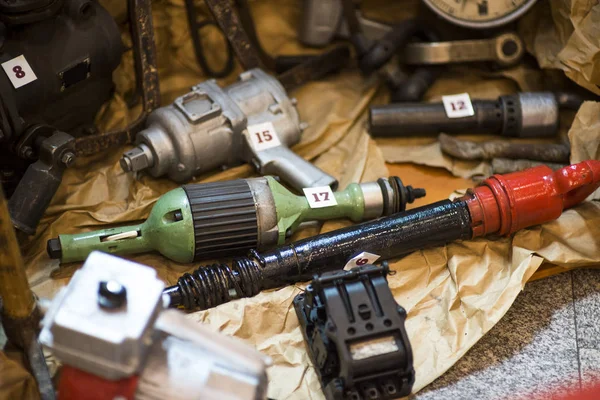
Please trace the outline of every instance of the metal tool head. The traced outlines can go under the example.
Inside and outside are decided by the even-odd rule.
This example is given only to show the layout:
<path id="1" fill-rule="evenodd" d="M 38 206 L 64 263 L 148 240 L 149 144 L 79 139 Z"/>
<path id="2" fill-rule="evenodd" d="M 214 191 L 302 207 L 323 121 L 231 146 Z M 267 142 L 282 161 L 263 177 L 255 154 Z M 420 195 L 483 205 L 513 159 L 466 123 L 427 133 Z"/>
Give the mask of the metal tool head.
<path id="1" fill-rule="evenodd" d="M 131 375 L 139 370 L 142 366 L 151 341 L 149 337 L 156 319 L 163 307 L 162 292 L 164 285 L 157 277 L 154 269 L 100 252 L 93 252 L 89 256 L 82 269 L 76 272 L 68 286 L 62 289 L 53 302 L 42 323 L 44 327 L 40 334 L 40 342 L 51 349 L 57 357 L 67 364 L 95 375 L 114 380 Z"/>

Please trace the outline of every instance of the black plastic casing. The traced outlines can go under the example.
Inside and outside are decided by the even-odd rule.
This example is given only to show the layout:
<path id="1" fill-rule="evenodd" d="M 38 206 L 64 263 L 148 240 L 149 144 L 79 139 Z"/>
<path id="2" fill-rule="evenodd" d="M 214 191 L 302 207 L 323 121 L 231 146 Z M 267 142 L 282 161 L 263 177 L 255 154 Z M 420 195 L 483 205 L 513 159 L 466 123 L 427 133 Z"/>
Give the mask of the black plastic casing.
<path id="1" fill-rule="evenodd" d="M 409 395 L 415 379 L 412 351 L 405 327 L 406 311 L 396 303 L 386 280 L 389 270 L 387 266 L 367 265 L 350 270 L 326 273 L 314 279 L 305 292 L 294 297 L 294 305 L 313 365 L 318 373 L 325 396 L 329 400 L 393 399 Z"/>

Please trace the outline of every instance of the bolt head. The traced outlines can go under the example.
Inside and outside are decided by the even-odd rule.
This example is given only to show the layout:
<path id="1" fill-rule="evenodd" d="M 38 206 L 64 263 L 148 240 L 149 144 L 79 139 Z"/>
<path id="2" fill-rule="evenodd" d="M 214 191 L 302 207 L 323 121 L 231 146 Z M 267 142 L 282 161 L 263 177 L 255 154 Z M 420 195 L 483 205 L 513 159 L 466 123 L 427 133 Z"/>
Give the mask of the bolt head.
<path id="1" fill-rule="evenodd" d="M 112 310 L 118 309 L 122 307 L 126 304 L 127 300 L 127 292 L 125 287 L 118 282 L 114 280 L 108 281 L 102 281 L 99 283 L 98 298 L 98 303 L 100 307 L 105 309 Z"/>
<path id="2" fill-rule="evenodd" d="M 75 155 L 73 152 L 67 151 L 61 158 L 61 162 L 67 167 L 69 167 L 74 163 L 75 159 Z"/>

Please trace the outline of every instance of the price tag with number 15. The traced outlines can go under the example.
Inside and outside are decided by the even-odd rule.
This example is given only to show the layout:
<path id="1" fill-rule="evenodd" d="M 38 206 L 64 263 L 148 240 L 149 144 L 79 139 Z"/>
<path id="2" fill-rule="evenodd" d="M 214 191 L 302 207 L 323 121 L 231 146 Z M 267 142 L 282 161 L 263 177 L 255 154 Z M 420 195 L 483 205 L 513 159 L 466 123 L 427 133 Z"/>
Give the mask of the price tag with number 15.
<path id="1" fill-rule="evenodd" d="M 281 145 L 281 143 L 273 125 L 271 122 L 267 122 L 263 123 L 250 125 L 247 128 L 248 136 L 253 147 L 255 151 L 259 151 L 274 147 Z"/>

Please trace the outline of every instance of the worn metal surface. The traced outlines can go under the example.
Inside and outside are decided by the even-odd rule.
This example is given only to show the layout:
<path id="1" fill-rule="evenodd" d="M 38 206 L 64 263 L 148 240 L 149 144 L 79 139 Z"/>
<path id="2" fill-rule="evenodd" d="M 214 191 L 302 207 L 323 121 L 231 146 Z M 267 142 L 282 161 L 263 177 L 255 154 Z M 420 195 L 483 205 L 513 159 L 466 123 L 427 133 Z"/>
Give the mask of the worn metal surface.
<path id="1" fill-rule="evenodd" d="M 222 78 L 228 75 L 233 71 L 234 65 L 234 58 L 233 49 L 230 42 L 226 40 L 226 57 L 224 62 L 220 69 L 213 68 L 208 61 L 205 54 L 204 46 L 200 37 L 200 31 L 210 26 L 218 26 L 216 22 L 208 19 L 199 21 L 195 6 L 195 0 L 185 0 L 185 4 L 189 28 L 196 59 L 203 72 L 208 76 L 216 78 Z"/>
<path id="2" fill-rule="evenodd" d="M 37 331 L 39 326 L 40 316 L 31 290 L 28 283 L 24 265 L 15 233 L 13 228 L 5 198 L 0 186 L 0 287 L 1 313 L 0 318 L 5 333 L 9 341 L 20 348 L 24 353 L 27 364 L 37 383 L 41 398 L 45 400 L 53 400 L 55 396 L 50 376 L 41 347 L 37 340 Z"/>
<path id="3" fill-rule="evenodd" d="M 438 137 L 442 151 L 447 154 L 456 158 L 464 160 L 490 160 L 496 158 L 522 159 L 560 163 L 569 163 L 570 146 L 566 143 L 546 144 L 519 143 L 504 141 L 493 141 L 477 142 L 459 139 L 446 134 L 440 134 Z"/>
<path id="4" fill-rule="evenodd" d="M 17 229 L 29 235 L 34 234 L 37 226 L 61 183 L 64 170 L 73 164 L 75 158 L 74 151 L 74 144 L 75 140 L 72 136 L 60 131 L 53 131 L 48 138 L 42 137 L 38 139 L 43 139 L 37 148 L 38 160 L 28 167 L 26 171 L 11 197 L 8 204 L 12 222 Z"/>
<path id="5" fill-rule="evenodd" d="M 325 397 L 329 400 L 350 399 L 367 399 L 390 400 L 408 396 L 414 383 L 413 353 L 405 325 L 407 311 L 395 301 L 386 278 L 390 271 L 388 266 L 365 265 L 351 270 L 326 273 L 314 279 L 304 292 L 294 298 L 293 303 L 312 363 L 318 374 Z"/>
<path id="6" fill-rule="evenodd" d="M 315 274 L 342 268 L 350 257 L 364 251 L 379 255 L 384 259 L 400 256 L 422 248 L 442 245 L 454 240 L 471 238 L 470 214 L 464 201 L 452 202 L 446 200 L 374 221 L 314 236 L 261 254 L 252 251 L 249 257 L 234 260 L 231 267 L 224 264 L 201 267 L 191 274 L 186 274 L 180 278 L 177 285 L 167 288 L 164 292 L 170 296 L 172 306 L 181 306 L 187 309 L 210 308 L 237 298 L 253 296 L 262 290 L 308 280 Z"/>
<path id="7" fill-rule="evenodd" d="M 136 73 L 136 93 L 141 96 L 143 109 L 137 119 L 125 128 L 98 134 L 78 138 L 76 142 L 76 151 L 78 155 L 91 155 L 109 148 L 118 147 L 132 142 L 135 136 L 144 126 L 145 121 L 149 114 L 160 105 L 160 98 L 156 50 L 151 10 L 151 0 L 128 0 L 132 43 Z"/>
<path id="8" fill-rule="evenodd" d="M 244 70 L 259 68 L 264 68 L 265 66 L 252 39 L 246 31 L 235 6 L 233 0 L 205 0 L 205 2 L 233 48 L 239 62 Z"/>
<path id="9" fill-rule="evenodd" d="M 480 39 L 438 42 L 420 43 L 411 43 L 406 46 L 404 53 L 403 61 L 409 64 L 415 64 L 419 65 L 430 64 L 443 64 L 486 61 L 491 61 L 503 67 L 507 67 L 518 63 L 524 54 L 524 46 L 519 36 L 514 33 L 505 33 L 490 39 Z"/>

